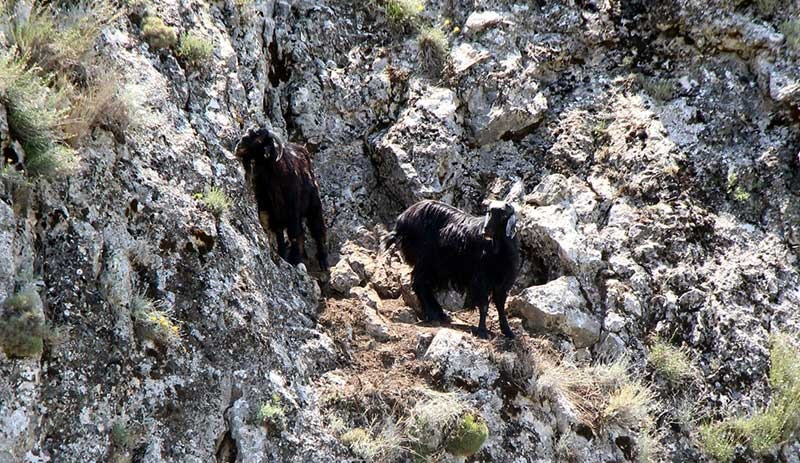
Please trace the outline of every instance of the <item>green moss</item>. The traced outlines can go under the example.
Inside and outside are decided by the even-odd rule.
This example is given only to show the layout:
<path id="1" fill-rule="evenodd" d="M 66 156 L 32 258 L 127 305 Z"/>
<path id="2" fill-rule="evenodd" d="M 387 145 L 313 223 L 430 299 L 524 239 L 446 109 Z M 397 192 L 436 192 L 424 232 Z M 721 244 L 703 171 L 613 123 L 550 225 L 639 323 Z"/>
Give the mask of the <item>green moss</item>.
<path id="1" fill-rule="evenodd" d="M 35 290 L 31 288 L 27 288 L 3 300 L 2 318 L 0 318 L 0 343 L 6 356 L 10 358 L 19 358 L 38 357 L 42 353 L 47 329 L 43 317 L 41 300 Z"/>
<path id="2" fill-rule="evenodd" d="M 255 418 L 256 423 L 267 428 L 271 433 L 276 434 L 284 430 L 286 426 L 286 415 L 279 396 L 276 393 L 272 398 L 270 402 L 264 403 L 258 408 Z"/>
<path id="3" fill-rule="evenodd" d="M 168 26 L 164 23 L 162 19 L 156 16 L 148 16 L 143 19 L 142 26 L 142 31 L 143 37 L 153 49 L 166 49 L 174 47 L 177 43 L 178 39 L 177 34 L 174 27 Z"/>
<path id="4" fill-rule="evenodd" d="M 488 427 L 484 421 L 470 413 L 464 415 L 457 428 L 449 438 L 446 447 L 447 451 L 454 455 L 463 456 L 471 456 L 479 451 L 488 437 Z"/>
<path id="5" fill-rule="evenodd" d="M 189 32 L 181 35 L 180 44 L 177 53 L 189 66 L 196 67 L 201 67 L 207 63 L 212 55 L 213 47 L 210 41 L 192 32 Z"/>
<path id="6" fill-rule="evenodd" d="M 414 26 L 418 23 L 420 14 L 424 11 L 424 3 L 420 0 L 385 0 L 385 13 L 387 21 L 392 27 L 401 28 L 408 26 Z"/>

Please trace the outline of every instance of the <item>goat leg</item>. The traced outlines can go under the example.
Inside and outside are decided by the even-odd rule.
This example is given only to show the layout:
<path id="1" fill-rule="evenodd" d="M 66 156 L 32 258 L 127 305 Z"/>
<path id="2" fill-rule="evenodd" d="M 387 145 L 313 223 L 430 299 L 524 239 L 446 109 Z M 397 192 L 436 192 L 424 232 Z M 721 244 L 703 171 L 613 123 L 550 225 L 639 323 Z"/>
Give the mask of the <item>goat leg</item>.
<path id="1" fill-rule="evenodd" d="M 500 327 L 503 334 L 510 339 L 513 339 L 515 336 L 508 323 L 506 314 L 505 305 L 507 294 L 505 291 L 496 290 L 493 294 L 493 298 L 498 314 Z"/>
<path id="2" fill-rule="evenodd" d="M 473 330 L 473 334 L 478 337 L 482 339 L 490 339 L 492 335 L 488 330 L 486 326 L 486 320 L 488 313 L 488 297 L 482 297 L 479 306 L 480 316 L 478 328 Z"/>
<path id="3" fill-rule="evenodd" d="M 323 272 L 328 270 L 328 258 L 326 246 L 327 239 L 326 234 L 326 228 L 322 212 L 322 206 L 318 197 L 312 200 L 312 204 L 307 218 L 307 222 L 310 232 L 316 243 L 317 247 L 317 257 L 320 267 Z"/>
<path id="4" fill-rule="evenodd" d="M 289 239 L 290 247 L 287 261 L 291 264 L 296 266 L 301 262 L 302 248 L 303 243 L 302 240 L 302 229 L 299 217 L 295 217 L 290 220 L 290 224 L 287 228 L 287 234 Z"/>

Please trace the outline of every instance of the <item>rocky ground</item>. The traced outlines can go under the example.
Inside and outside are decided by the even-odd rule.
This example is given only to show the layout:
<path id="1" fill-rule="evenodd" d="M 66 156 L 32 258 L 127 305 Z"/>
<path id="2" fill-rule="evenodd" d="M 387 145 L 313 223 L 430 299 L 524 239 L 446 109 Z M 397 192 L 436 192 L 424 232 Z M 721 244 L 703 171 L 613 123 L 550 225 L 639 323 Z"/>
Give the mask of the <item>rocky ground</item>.
<path id="1" fill-rule="evenodd" d="M 0 179 L 0 321 L 16 316 L 14 301 L 25 301 L 34 318 L 46 321 L 43 347 L 31 356 L 0 355 L 0 462 L 121 462 L 404 461 L 424 457 L 434 460 L 520 462 L 709 461 L 700 436 L 701 424 L 754 413 L 770 402 L 770 334 L 800 332 L 798 158 L 800 151 L 800 28 L 789 27 L 800 13 L 798 3 L 676 0 L 422 1 L 412 21 L 396 21 L 384 1 L 170 1 L 130 2 L 99 34 L 94 49 L 120 73 L 132 110 L 124 136 L 97 126 L 79 148 L 77 167 L 67 175 L 26 180 L 6 169 Z M 447 327 L 419 323 L 407 268 L 396 255 L 381 252 L 380 240 L 402 209 L 422 198 L 438 199 L 479 215 L 488 199 L 506 199 L 516 206 L 524 265 L 509 302 L 516 339 L 479 340 L 468 333 L 478 314 L 462 310 L 458 294 L 439 295 L 456 319 Z M 329 229 L 331 274 L 318 273 L 309 245 L 308 273 L 283 263 L 259 224 L 251 191 L 231 150 L 245 128 L 266 124 L 312 151 Z M 143 39 L 144 19 L 155 15 L 181 32 L 195 31 L 214 46 L 203 68 Z M 455 410 L 477 416 L 488 426 L 488 439 L 477 454 L 461 457 L 448 443 L 453 421 L 432 419 Z M 761 453 L 744 443 L 736 448 L 735 461 L 800 462 L 800 444 L 796 431 Z M 691 372 L 675 384 L 654 366 L 651 354 L 658 339 L 686 354 Z M 13 110 L 0 105 L 0 144 L 7 159 L 19 149 L 13 129 Z M 416 38 L 426 25 L 440 27 L 446 47 L 441 60 Z M 221 214 L 203 200 L 210 186 L 222 189 L 231 203 Z M 152 309 L 168 314 L 166 323 L 141 318 Z M 488 328 L 499 335 L 495 313 Z"/>

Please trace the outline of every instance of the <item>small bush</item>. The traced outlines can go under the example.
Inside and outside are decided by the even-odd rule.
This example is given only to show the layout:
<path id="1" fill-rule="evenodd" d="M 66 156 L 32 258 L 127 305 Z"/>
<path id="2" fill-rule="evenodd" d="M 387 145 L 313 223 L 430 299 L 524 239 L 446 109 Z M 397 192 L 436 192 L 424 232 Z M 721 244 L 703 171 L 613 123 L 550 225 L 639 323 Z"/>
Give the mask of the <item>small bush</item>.
<path id="1" fill-rule="evenodd" d="M 650 388 L 639 382 L 634 381 L 623 385 L 611 393 L 608 399 L 608 403 L 602 413 L 605 419 L 630 428 L 640 427 L 651 420 L 651 412 L 653 412 L 655 407 L 655 394 Z"/>
<path id="2" fill-rule="evenodd" d="M 790 20 L 783 22 L 779 28 L 785 37 L 787 46 L 795 50 L 800 50 L 800 20 Z"/>
<path id="3" fill-rule="evenodd" d="M 380 432 L 369 431 L 363 428 L 355 428 L 348 431 L 341 435 L 340 439 L 343 444 L 347 445 L 355 455 L 369 462 L 375 462 L 394 461 L 400 456 L 403 450 L 402 445 L 402 436 L 396 425 L 392 422 L 387 420 L 383 425 Z"/>
<path id="4" fill-rule="evenodd" d="M 286 426 L 286 418 L 284 410 L 281 404 L 280 397 L 276 394 L 272 397 L 270 402 L 262 404 L 257 411 L 255 420 L 257 424 L 265 427 L 273 434 L 277 434 L 284 430 Z"/>
<path id="5" fill-rule="evenodd" d="M 446 446 L 445 437 L 455 428 L 465 411 L 465 405 L 455 393 L 444 393 L 428 390 L 420 390 L 419 394 L 423 398 L 416 403 L 403 424 L 404 433 L 415 456 L 422 458 L 428 458 L 440 452 Z"/>
<path id="6" fill-rule="evenodd" d="M 189 32 L 181 35 L 180 44 L 177 53 L 189 66 L 196 67 L 200 67 L 206 64 L 212 55 L 213 49 L 211 42 L 204 38 L 191 32 Z"/>
<path id="7" fill-rule="evenodd" d="M 111 428 L 110 435 L 111 442 L 117 449 L 124 450 L 128 450 L 134 447 L 136 439 L 131 431 L 124 421 L 119 420 L 114 422 Z"/>
<path id="8" fill-rule="evenodd" d="M 755 0 L 756 9 L 761 16 L 769 18 L 774 14 L 777 8 L 781 5 L 782 1 L 780 0 Z"/>
<path id="9" fill-rule="evenodd" d="M 201 200 L 207 209 L 216 216 L 219 217 L 229 208 L 230 202 L 226 194 L 222 189 L 215 187 L 211 187 L 206 190 L 206 192 L 202 195 Z"/>
<path id="10" fill-rule="evenodd" d="M 477 419 L 473 414 L 465 414 L 461 420 L 458 427 L 448 440 L 446 448 L 451 454 L 465 457 L 473 455 L 479 451 L 488 437 L 488 428 L 486 424 L 483 420 Z"/>
<path id="11" fill-rule="evenodd" d="M 640 79 L 642 87 L 648 95 L 657 100 L 664 102 L 671 101 L 674 97 L 675 91 L 675 87 L 673 83 L 670 79 L 662 78 L 644 78 Z"/>
<path id="12" fill-rule="evenodd" d="M 168 49 L 174 47 L 177 43 L 178 39 L 176 31 L 174 27 L 168 26 L 164 23 L 162 19 L 156 16 L 148 16 L 143 19 L 142 26 L 142 32 L 144 40 L 154 49 Z"/>
<path id="13" fill-rule="evenodd" d="M 84 91 L 73 98 L 73 102 L 64 129 L 68 141 L 73 145 L 78 144 L 83 137 L 90 135 L 93 128 L 99 127 L 109 131 L 114 135 L 116 140 L 122 144 L 125 140 L 125 133 L 131 122 L 132 112 L 131 107 L 124 94 L 121 79 L 115 73 L 106 73 L 105 75 L 93 80 L 90 86 Z"/>
<path id="14" fill-rule="evenodd" d="M 662 377 L 672 385 L 677 386 L 684 380 L 692 378 L 696 376 L 696 371 L 693 367 L 686 348 L 677 348 L 661 340 L 655 340 L 652 345 L 647 359 L 648 363 L 658 375 Z"/>
<path id="15" fill-rule="evenodd" d="M 10 358 L 18 358 L 37 357 L 42 353 L 47 330 L 42 311 L 42 301 L 34 289 L 27 288 L 5 299 L 2 305 L 2 317 L 0 317 L 0 343 L 6 356 Z"/>
<path id="16" fill-rule="evenodd" d="M 11 26 L 5 30 L 7 42 L 18 49 L 20 56 L 25 56 L 30 65 L 37 65 L 49 73 L 57 73 L 79 79 L 85 76 L 86 55 L 92 52 L 93 46 L 102 29 L 118 17 L 120 13 L 111 2 L 103 0 L 88 0 L 75 2 L 34 2 L 29 16 L 11 14 L 2 20 Z"/>
<path id="17" fill-rule="evenodd" d="M 388 23 L 392 26 L 398 28 L 403 28 L 409 26 L 414 26 L 418 23 L 420 14 L 424 11 L 424 4 L 422 0 L 386 0 L 385 5 L 385 13 Z"/>
<path id="18" fill-rule="evenodd" d="M 769 385 L 773 391 L 769 405 L 747 417 L 732 418 L 721 422 L 707 424 L 702 427 L 699 437 L 701 447 L 708 454 L 720 460 L 730 459 L 736 444 L 746 445 L 758 454 L 768 454 L 779 444 L 797 433 L 800 429 L 800 351 L 785 334 L 775 334 L 771 340 Z"/>
<path id="19" fill-rule="evenodd" d="M 419 61 L 421 66 L 424 71 L 436 75 L 440 74 L 449 53 L 449 45 L 445 34 L 439 27 L 428 27 L 422 29 L 418 35 L 417 40 L 419 51 Z"/>
<path id="20" fill-rule="evenodd" d="M 699 430 L 698 443 L 701 450 L 707 455 L 721 462 L 726 462 L 730 461 L 734 454 L 736 447 L 733 437 L 730 432 L 723 428 L 712 424 L 706 424 L 700 426 Z"/>
<path id="21" fill-rule="evenodd" d="M 12 137 L 20 142 L 25 154 L 24 166 L 29 175 L 51 175 L 68 171 L 74 165 L 74 152 L 64 144 L 63 126 L 67 119 L 68 102 L 63 92 L 51 89 L 47 80 L 37 75 L 38 68 L 27 68 L 26 61 L 8 52 L 0 56 L 0 102 L 6 106 L 9 129 Z"/>
<path id="22" fill-rule="evenodd" d="M 727 180 L 727 192 L 735 201 L 742 202 L 749 200 L 750 194 L 743 186 L 739 184 L 738 176 L 735 172 L 731 171 L 728 175 Z"/>
<path id="23" fill-rule="evenodd" d="M 156 344 L 165 347 L 176 347 L 180 345 L 182 340 L 181 335 L 180 325 L 171 318 L 171 314 L 167 311 L 159 308 L 159 304 L 141 294 L 137 294 L 131 302 L 131 310 L 134 321 L 141 336 L 152 341 Z"/>

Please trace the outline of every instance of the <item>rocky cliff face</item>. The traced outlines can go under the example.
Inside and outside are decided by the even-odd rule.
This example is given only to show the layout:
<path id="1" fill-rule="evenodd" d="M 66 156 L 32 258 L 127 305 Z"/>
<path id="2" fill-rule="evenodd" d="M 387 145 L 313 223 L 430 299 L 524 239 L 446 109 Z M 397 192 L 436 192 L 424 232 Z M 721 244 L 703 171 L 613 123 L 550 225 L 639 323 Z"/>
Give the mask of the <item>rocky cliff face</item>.
<path id="1" fill-rule="evenodd" d="M 468 410 L 487 423 L 488 439 L 471 461 L 700 461 L 710 454 L 698 436 L 701 423 L 754 413 L 771 401 L 769 334 L 800 332 L 798 151 L 800 144 L 800 27 L 793 27 L 798 5 L 769 7 L 770 1 L 477 1 L 378 2 L 340 1 L 158 2 L 130 4 L 101 31 L 94 47 L 122 76 L 133 110 L 123 138 L 98 126 L 78 151 L 78 165 L 69 175 L 26 181 L 6 169 L 0 183 L 0 298 L 6 327 L 24 305 L 42 331 L 43 346 L 29 355 L 0 354 L 0 462 L 69 462 L 97 461 L 174 462 L 360 461 L 465 458 L 448 441 L 455 425 L 427 417 Z M 509 304 L 518 339 L 482 341 L 463 332 L 478 314 L 459 312 L 451 328 L 418 325 L 406 266 L 380 251 L 380 239 L 398 213 L 420 198 L 437 198 L 479 215 L 487 198 L 507 198 L 517 209 L 524 264 Z M 238 137 L 251 125 L 268 125 L 312 150 L 330 234 L 331 275 L 300 271 L 280 260 L 259 224 L 251 192 L 232 151 Z M 156 16 L 180 32 L 193 31 L 212 43 L 212 56 L 199 68 L 143 39 L 143 18 Z M 743 437 L 735 451 L 740 460 L 799 461 L 798 430 L 789 428 L 777 444 L 758 452 Z M 656 339 L 680 349 L 690 366 L 677 383 L 667 379 L 652 356 Z M 8 159 L 20 148 L 0 105 L 0 142 Z M 225 192 L 231 203 L 221 214 L 205 200 L 212 186 Z M 439 43 L 417 41 L 428 25 L 440 28 Z M 411 19 L 390 14 L 395 2 L 412 5 Z M 442 294 L 448 309 L 461 307 L 457 294 Z"/>

